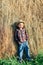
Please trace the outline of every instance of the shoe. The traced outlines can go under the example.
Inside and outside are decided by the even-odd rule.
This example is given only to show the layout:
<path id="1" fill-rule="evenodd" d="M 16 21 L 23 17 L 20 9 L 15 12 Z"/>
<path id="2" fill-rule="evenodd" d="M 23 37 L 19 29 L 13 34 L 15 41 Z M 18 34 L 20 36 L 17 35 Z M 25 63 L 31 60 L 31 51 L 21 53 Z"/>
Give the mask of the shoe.
<path id="1" fill-rule="evenodd" d="M 22 63 L 21 59 L 19 62 Z"/>
<path id="2" fill-rule="evenodd" d="M 29 61 L 35 61 L 33 59 L 29 59 Z"/>
<path id="3" fill-rule="evenodd" d="M 22 63 L 23 60 L 22 59 L 20 60 L 19 58 L 19 62 Z"/>

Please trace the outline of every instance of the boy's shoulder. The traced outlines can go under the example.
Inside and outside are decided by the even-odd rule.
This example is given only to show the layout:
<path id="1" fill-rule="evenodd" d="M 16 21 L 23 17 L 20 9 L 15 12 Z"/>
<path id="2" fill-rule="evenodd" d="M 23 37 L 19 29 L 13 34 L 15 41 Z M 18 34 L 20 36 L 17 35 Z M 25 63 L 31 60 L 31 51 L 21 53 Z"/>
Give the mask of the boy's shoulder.
<path id="1" fill-rule="evenodd" d="M 25 31 L 26 31 L 26 28 L 22 29 Z"/>
<path id="2" fill-rule="evenodd" d="M 17 29 L 15 30 L 18 32 L 21 30 Z"/>

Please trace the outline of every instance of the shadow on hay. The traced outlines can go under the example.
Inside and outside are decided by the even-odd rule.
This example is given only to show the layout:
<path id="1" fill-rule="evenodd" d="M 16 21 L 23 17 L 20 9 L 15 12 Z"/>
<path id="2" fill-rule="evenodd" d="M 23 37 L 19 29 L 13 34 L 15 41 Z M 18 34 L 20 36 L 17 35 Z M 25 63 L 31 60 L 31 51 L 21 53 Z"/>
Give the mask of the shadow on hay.
<path id="1" fill-rule="evenodd" d="M 15 23 L 11 25 L 12 28 L 13 38 L 14 47 L 15 45 L 17 49 L 17 54 L 14 55 L 18 55 L 18 47 L 19 45 L 17 41 L 16 40 L 15 35 L 16 29 L 18 29 L 17 25 L 18 23 L 19 22 L 15 22 Z"/>

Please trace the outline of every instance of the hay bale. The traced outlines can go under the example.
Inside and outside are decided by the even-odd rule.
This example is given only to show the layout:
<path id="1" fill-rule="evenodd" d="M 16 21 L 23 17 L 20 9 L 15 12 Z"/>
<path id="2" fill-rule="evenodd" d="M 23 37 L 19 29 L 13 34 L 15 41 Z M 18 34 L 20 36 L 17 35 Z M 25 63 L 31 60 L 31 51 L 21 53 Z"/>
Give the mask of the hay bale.
<path id="1" fill-rule="evenodd" d="M 16 54 L 14 53 L 17 53 L 17 48 L 15 42 L 13 40 L 14 27 L 12 30 L 12 25 L 14 25 L 14 23 L 19 21 L 20 19 L 24 21 L 25 21 L 26 28 L 28 32 L 29 36 L 29 41 L 30 49 L 32 53 L 32 54 L 36 55 L 39 49 L 43 49 L 43 0 L 0 0 L 0 51 L 1 49 L 0 53 L 0 57 L 4 57 L 7 53 L 9 56 Z"/>

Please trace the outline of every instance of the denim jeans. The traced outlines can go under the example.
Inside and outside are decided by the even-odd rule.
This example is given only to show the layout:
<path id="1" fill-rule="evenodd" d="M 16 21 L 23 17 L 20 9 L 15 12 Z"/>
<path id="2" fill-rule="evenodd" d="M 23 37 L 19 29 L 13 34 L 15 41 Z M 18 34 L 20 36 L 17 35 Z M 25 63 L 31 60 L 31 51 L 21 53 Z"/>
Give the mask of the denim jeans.
<path id="1" fill-rule="evenodd" d="M 24 42 L 19 44 L 19 53 L 18 51 L 19 55 L 19 60 L 22 60 L 23 54 L 23 52 L 25 49 L 26 57 L 29 61 L 31 57 L 30 56 L 30 52 L 29 48 L 28 41 L 26 41 Z"/>

